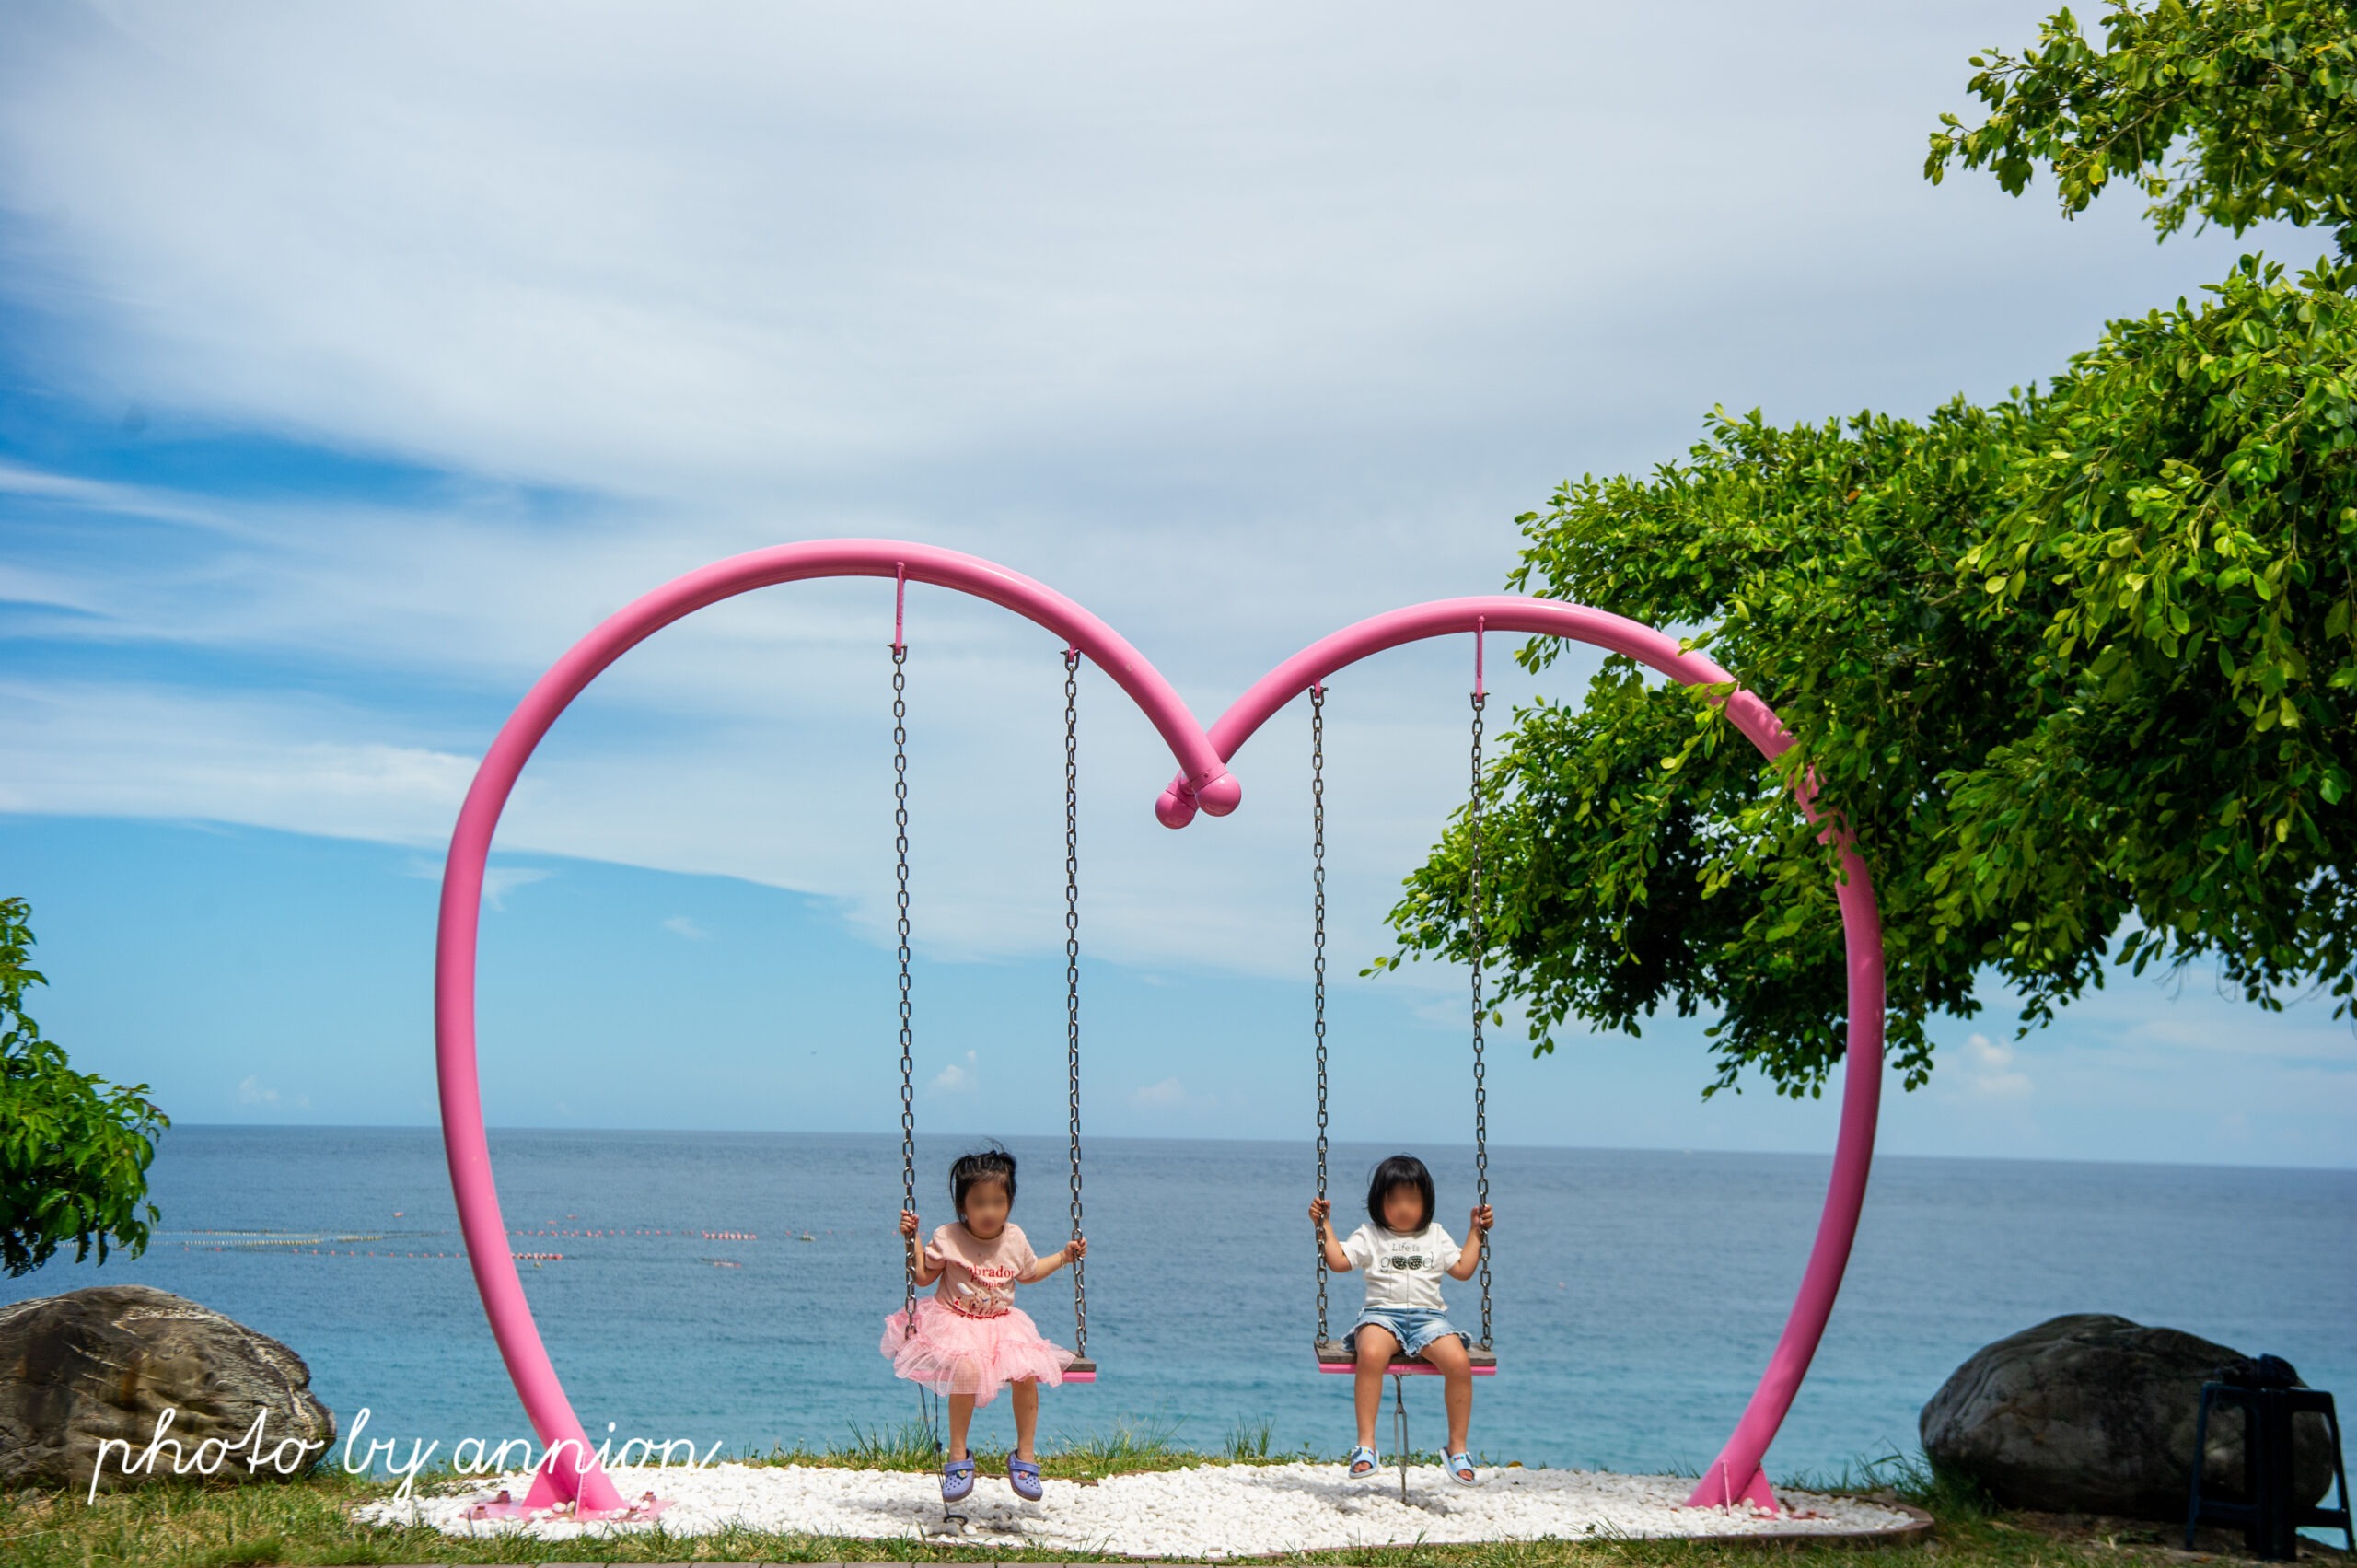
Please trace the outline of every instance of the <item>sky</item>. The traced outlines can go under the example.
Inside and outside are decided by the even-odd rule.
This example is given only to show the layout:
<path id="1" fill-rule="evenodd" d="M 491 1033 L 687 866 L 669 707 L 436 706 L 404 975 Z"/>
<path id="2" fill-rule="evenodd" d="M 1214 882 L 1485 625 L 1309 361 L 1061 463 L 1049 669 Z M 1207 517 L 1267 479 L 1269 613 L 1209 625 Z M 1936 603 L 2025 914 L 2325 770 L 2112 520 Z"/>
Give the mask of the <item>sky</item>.
<path id="1" fill-rule="evenodd" d="M 1527 513 L 1564 480 L 1675 459 L 1715 404 L 1787 421 L 1990 397 L 2058 369 L 2105 321 L 2192 295 L 2249 248 L 2297 263 L 2319 247 L 2291 230 L 2154 241 L 2131 195 L 2070 222 L 1973 174 L 1923 181 L 1924 134 L 1964 97 L 1971 52 L 2034 38 L 2038 6 L 1805 4 L 997 7 L 71 5 L 0 11 L 0 890 L 32 898 L 50 986 L 35 1014 L 87 1070 L 144 1082 L 184 1121 L 430 1121 L 432 908 L 441 850 L 482 749 L 533 679 L 603 616 L 681 571 L 765 543 L 857 534 L 946 544 L 1043 578 L 1119 627 L 1207 722 L 1262 669 L 1339 624 L 1407 602 L 1502 588 Z M 494 1123 L 882 1130 L 894 1124 L 888 587 L 801 584 L 715 606 L 629 655 L 557 724 L 501 825 L 484 941 L 485 1091 Z M 1296 703 L 1238 755 L 1244 809 L 1172 834 L 1151 818 L 1169 758 L 1108 680 L 1081 681 L 1089 1126 L 1105 1135 L 1307 1135 L 1306 722 Z M 1002 612 L 923 587 L 910 593 L 912 893 L 924 1125 L 971 1133 L 1051 1131 L 1062 1111 L 1062 668 L 1052 639 Z M 1941 1020 L 1934 1085 L 1888 1101 L 1883 1146 L 1898 1152 L 2347 1166 L 2357 1161 L 2357 1040 L 2314 1005 L 2262 1015 L 2196 975 L 2116 984 L 2018 1042 L 2002 994 L 1980 1019 Z M 1462 1141 L 1469 1120 L 1461 973 L 1425 966 L 1363 981 L 1394 892 L 1462 791 L 1469 648 L 1448 641 L 1383 655 L 1335 684 L 1327 729 L 1339 1112 L 1352 1136 Z M 1705 1103 L 1702 1020 L 1579 1040 L 1534 1063 L 1511 1020 L 1492 1051 L 1493 1132 L 1512 1142 L 1823 1150 L 1833 1108 L 1750 1091 Z M 1594 660 L 1571 658 L 1542 689 L 1573 695 Z M 1542 690 L 1493 659 L 1502 704 Z"/>

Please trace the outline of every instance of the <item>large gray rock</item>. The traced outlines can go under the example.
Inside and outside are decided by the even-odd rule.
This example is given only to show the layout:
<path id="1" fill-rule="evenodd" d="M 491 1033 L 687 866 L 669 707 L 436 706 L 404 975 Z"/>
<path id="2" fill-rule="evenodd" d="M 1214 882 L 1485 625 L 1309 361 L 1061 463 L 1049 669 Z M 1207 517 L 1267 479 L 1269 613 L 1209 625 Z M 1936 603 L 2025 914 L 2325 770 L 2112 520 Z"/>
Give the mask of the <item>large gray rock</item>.
<path id="1" fill-rule="evenodd" d="M 241 1481 L 300 1473 L 326 1451 L 336 1434 L 332 1414 L 310 1392 L 307 1364 L 285 1345 L 192 1301 L 148 1286 L 111 1284 L 0 1307 L 0 1484 L 49 1484 L 87 1489 L 102 1442 L 120 1440 L 135 1464 L 145 1456 L 166 1410 L 175 1412 L 137 1481 L 175 1469 Z M 98 1487 L 110 1492 L 124 1484 L 125 1450 L 110 1446 Z M 248 1439 L 259 1416 L 264 1422 L 256 1456 Z"/>
<path id="2" fill-rule="evenodd" d="M 2013 1507 L 2182 1522 L 2187 1513 L 2200 1387 L 2242 1356 L 2230 1348 L 2171 1329 L 2143 1327 L 2114 1315 L 2080 1314 L 2060 1317 L 1986 1346 L 1959 1367 L 1922 1411 L 1918 1429 L 1926 1456 L 1975 1479 L 1999 1504 Z M 2207 1434 L 2203 1493 L 2225 1502 L 2243 1499 L 2243 1416 L 2239 1410 L 2213 1411 Z M 2321 1416 L 2302 1415 L 2294 1422 L 2294 1487 L 2308 1502 L 2319 1501 L 2331 1483 L 2331 1456 Z"/>

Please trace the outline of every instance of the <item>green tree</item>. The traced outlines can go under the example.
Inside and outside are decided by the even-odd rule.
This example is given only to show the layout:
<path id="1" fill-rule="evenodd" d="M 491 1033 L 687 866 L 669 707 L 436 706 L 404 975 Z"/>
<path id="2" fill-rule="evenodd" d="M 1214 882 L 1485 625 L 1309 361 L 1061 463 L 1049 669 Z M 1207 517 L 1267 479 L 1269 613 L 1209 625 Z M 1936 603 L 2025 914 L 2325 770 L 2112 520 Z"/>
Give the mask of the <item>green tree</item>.
<path id="1" fill-rule="evenodd" d="M 1568 1020 L 1632 1030 L 1657 1010 L 1713 1011 L 1714 1092 L 1755 1067 L 1785 1094 L 1816 1093 L 1842 1051 L 1844 999 L 1832 854 L 1791 802 L 1805 771 L 1868 861 L 1885 920 L 1893 1053 L 1911 1088 L 1931 1072 L 1930 1015 L 1973 1016 L 1975 979 L 1991 971 L 2022 993 L 2025 1030 L 2123 964 L 2212 962 L 2262 1007 L 2320 982 L 2350 1011 L 2357 909 L 2349 883 L 2357 708 L 2357 267 L 2298 277 L 2249 257 L 2199 303 L 2116 322 L 2058 377 L 1983 408 L 1957 400 L 1918 422 L 1873 413 L 1782 430 L 1718 412 L 1688 459 L 1644 478 L 1583 479 L 1521 520 L 1529 543 L 1509 585 L 1681 628 L 1782 714 L 1798 743 L 1769 768 L 1707 701 L 1609 660 L 1577 707 L 1543 701 L 1518 714 L 1497 765 L 1484 841 L 1502 999 L 1525 1003 L 1540 1052 Z M 2253 152 L 2269 125 L 2310 125 L 2279 100 L 2342 102 L 2351 21 L 2346 8 L 2247 4 L 2115 13 L 2108 55 L 2087 51 L 2066 12 L 2048 21 L 2041 51 L 1984 65 L 1974 87 L 2000 111 L 1982 128 L 1936 134 L 1933 157 L 1990 163 L 2017 191 L 2034 156 L 2089 198 L 2110 172 L 2152 170 L 2181 134 L 2194 148 L 2155 221 L 2166 233 L 2192 209 L 2239 227 L 2268 215 L 2340 222 L 2357 146 L 2337 121 L 2271 159 Z M 1392 911 L 1397 953 L 1465 955 L 1465 823 L 1457 822 Z M 2273 28 L 2305 75 L 2223 66 L 2201 53 Z M 1557 650 L 1538 642 L 1520 656 L 1543 668 Z"/>
<path id="2" fill-rule="evenodd" d="M 1992 171 L 2008 193 L 2021 194 L 2042 161 L 2054 179 L 2066 216 L 2082 211 L 2116 178 L 2131 181 L 2155 200 L 2147 214 L 2164 238 L 2195 215 L 2240 234 L 2267 218 L 2332 227 L 2344 260 L 2357 260 L 2357 52 L 2349 0 L 2165 0 L 2147 13 L 2116 0 L 2104 22 L 2107 48 L 2091 45 L 2067 8 L 2046 20 L 2038 45 L 2014 57 L 1992 49 L 1971 60 L 1979 70 L 1967 86 L 1989 108 L 1988 119 L 1968 130 L 1952 114 L 1933 136 L 1925 173 L 1936 184 L 1951 160 Z"/>
<path id="3" fill-rule="evenodd" d="M 158 1132 L 170 1124 L 162 1110 L 145 1098 L 147 1086 L 120 1086 L 73 1070 L 63 1048 L 46 1040 L 22 1006 L 29 987 L 47 982 L 28 962 L 34 940 L 26 900 L 0 900 L 0 1260 L 13 1277 L 40 1267 L 70 1241 L 79 1262 L 95 1248 L 102 1265 L 111 1242 L 135 1256 L 145 1249 L 157 1209 L 147 1200 L 147 1172 Z"/>

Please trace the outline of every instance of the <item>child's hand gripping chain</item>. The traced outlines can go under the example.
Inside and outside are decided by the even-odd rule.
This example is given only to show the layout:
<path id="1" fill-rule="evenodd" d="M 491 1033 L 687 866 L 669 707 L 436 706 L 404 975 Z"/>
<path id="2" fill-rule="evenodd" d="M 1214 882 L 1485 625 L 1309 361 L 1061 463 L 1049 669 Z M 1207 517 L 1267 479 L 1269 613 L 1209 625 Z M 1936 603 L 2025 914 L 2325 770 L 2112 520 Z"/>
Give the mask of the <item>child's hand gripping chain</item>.
<path id="1" fill-rule="evenodd" d="M 1357 1442 L 1349 1459 L 1352 1477 L 1372 1476 L 1378 1466 L 1373 1443 L 1384 1375 L 1395 1354 L 1417 1355 L 1443 1374 L 1448 1432 L 1446 1465 L 1453 1479 L 1469 1485 L 1479 1480 L 1466 1446 L 1472 1388 L 1469 1337 L 1449 1325 L 1438 1281 L 1443 1273 L 1462 1283 L 1478 1272 L 1485 1237 L 1494 1219 L 1489 1205 L 1477 1206 L 1469 1214 L 1469 1239 L 1461 1249 L 1434 1219 L 1434 1197 L 1431 1173 L 1420 1159 L 1403 1154 L 1384 1161 L 1373 1174 L 1366 1204 L 1369 1219 L 1345 1240 L 1337 1239 L 1330 1222 L 1331 1205 L 1322 1197 L 1308 1205 L 1328 1268 L 1341 1272 L 1358 1268 L 1367 1274 L 1366 1304 L 1344 1342 L 1354 1350 Z"/>
<path id="2" fill-rule="evenodd" d="M 1034 1253 L 1022 1231 L 1009 1220 L 1016 1185 L 1015 1157 L 996 1146 L 962 1156 L 950 1168 L 950 1185 L 959 1221 L 935 1229 L 928 1244 L 919 1246 L 920 1219 L 904 1209 L 898 1221 L 918 1287 L 938 1286 L 935 1295 L 918 1300 L 913 1312 L 888 1316 L 881 1351 L 893 1361 L 896 1374 L 948 1397 L 951 1439 L 941 1486 L 945 1502 L 955 1503 L 972 1492 L 975 1469 L 966 1446 L 973 1410 L 1011 1385 L 1018 1441 L 1008 1460 L 1008 1481 L 1019 1497 L 1037 1502 L 1043 1494 L 1035 1451 L 1039 1385 L 1057 1386 L 1076 1354 L 1042 1338 L 1031 1318 L 1012 1305 L 1016 1285 L 1040 1282 L 1087 1250 L 1085 1237 L 1075 1235 L 1068 1245 L 1045 1257 Z"/>

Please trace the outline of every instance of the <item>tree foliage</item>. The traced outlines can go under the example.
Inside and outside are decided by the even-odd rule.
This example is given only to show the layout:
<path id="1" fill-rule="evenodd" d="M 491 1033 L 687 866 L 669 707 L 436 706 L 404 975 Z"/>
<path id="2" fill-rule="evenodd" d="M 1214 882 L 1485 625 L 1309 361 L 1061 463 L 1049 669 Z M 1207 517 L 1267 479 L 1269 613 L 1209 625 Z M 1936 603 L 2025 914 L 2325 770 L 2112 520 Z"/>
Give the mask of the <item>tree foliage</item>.
<path id="1" fill-rule="evenodd" d="M 26 992 L 46 979 L 29 966 L 33 938 L 26 900 L 0 900 L 0 1260 L 13 1277 L 37 1269 L 70 1241 L 79 1262 L 95 1248 L 102 1265 L 112 1242 L 136 1255 L 145 1249 L 157 1209 L 147 1200 L 146 1170 L 154 1156 L 154 1139 L 170 1122 L 160 1109 L 145 1098 L 146 1085 L 123 1087 L 73 1070 L 64 1049 L 43 1038 L 36 1022 L 22 1011 Z"/>
<path id="2" fill-rule="evenodd" d="M 2357 714 L 2357 309 L 2340 290 L 2249 262 L 2199 304 L 2119 323 L 2052 384 L 1983 408 L 1957 400 L 1919 423 L 1874 414 L 1782 430 L 1721 413 L 1686 459 L 1643 478 L 1584 479 L 1522 520 L 1530 543 L 1510 585 L 1662 624 L 1709 628 L 1692 640 L 1776 708 L 1798 743 L 1769 768 L 1709 701 L 1609 659 L 1578 708 L 1543 701 L 1520 714 L 1494 772 L 1484 846 L 1504 999 L 1527 1003 L 1542 1051 L 1566 1019 L 1631 1030 L 1658 1007 L 1716 1010 L 1717 1088 L 1753 1064 L 1788 1093 L 1814 1090 L 1842 1051 L 1844 1001 L 1833 856 L 1791 800 L 1805 768 L 1871 865 L 1887 944 L 1891 1044 L 1911 1086 L 1930 1072 L 1929 1015 L 1977 1013 L 1973 981 L 1986 968 L 2023 993 L 2028 1023 L 2101 981 L 2115 936 L 2129 926 L 2121 961 L 2179 964 L 2208 956 L 2263 1006 L 2316 978 L 2347 1002 L 2357 912 L 2348 889 Z M 1465 826 L 1460 819 L 1392 913 L 1403 952 L 1464 953 Z M 1559 649 L 1541 640 L 1521 656 L 1544 668 Z"/>
<path id="3" fill-rule="evenodd" d="M 1888 952 L 1889 1041 L 1910 1088 L 1931 1073 L 1930 1016 L 1977 1014 L 1976 979 L 1991 972 L 2021 994 L 2025 1031 L 2103 979 L 2108 966 L 2209 962 L 2262 1007 L 2320 983 L 2351 1013 L 2357 907 L 2350 888 L 2357 709 L 2357 264 L 2297 276 L 2249 257 L 2200 301 L 2115 322 L 2058 377 L 1983 407 L 1958 399 L 1919 421 L 1875 413 L 1782 429 L 1718 412 L 1687 459 L 1641 478 L 1583 479 L 1521 520 L 1528 544 L 1509 585 L 1678 628 L 1779 711 L 1797 744 L 1768 767 L 1710 701 L 1609 659 L 1577 705 L 1542 700 L 1518 714 L 1494 769 L 1483 846 L 1500 1000 L 1524 1003 L 1542 1053 L 1568 1023 L 1634 1031 L 1657 1010 L 1713 1012 L 1714 1092 L 1756 1067 L 1782 1093 L 1817 1093 L 1842 1051 L 1846 1018 L 1834 852 L 1792 801 L 1805 776 L 1871 866 Z M 2114 174 L 2144 179 L 2165 235 L 2192 212 L 2239 228 L 2268 215 L 2336 224 L 2348 250 L 2357 135 L 2349 109 L 2349 9 L 2242 1 L 2112 14 L 2107 52 L 2086 46 L 2067 11 L 2049 19 L 2039 50 L 1975 61 L 1990 122 L 1934 136 L 1932 177 L 1953 157 L 2019 191 L 2043 157 L 2075 212 Z M 1406 883 L 1387 966 L 1423 953 L 1468 956 L 1463 819 Z M 2181 136 L 2191 147 L 2173 180 L 2153 172 Z M 1521 656 L 1544 668 L 1559 650 L 1541 640 Z"/>
<path id="4" fill-rule="evenodd" d="M 2165 0 L 2148 12 L 2112 0 L 2101 48 L 2088 41 L 2067 8 L 2044 22 L 2038 44 L 2016 57 L 1993 49 L 1971 59 L 1978 72 L 1967 85 L 1989 110 L 1985 122 L 1968 130 L 1952 114 L 1933 135 L 1925 173 L 1936 184 L 1950 161 L 1991 171 L 2009 193 L 2021 194 L 2042 161 L 2054 178 L 2065 215 L 2080 213 L 2116 178 L 2136 183 L 2155 202 L 2147 214 L 2164 238 L 2196 215 L 2238 234 L 2267 218 L 2332 227 L 2343 259 L 2357 260 L 2357 19 L 2346 0 Z"/>

